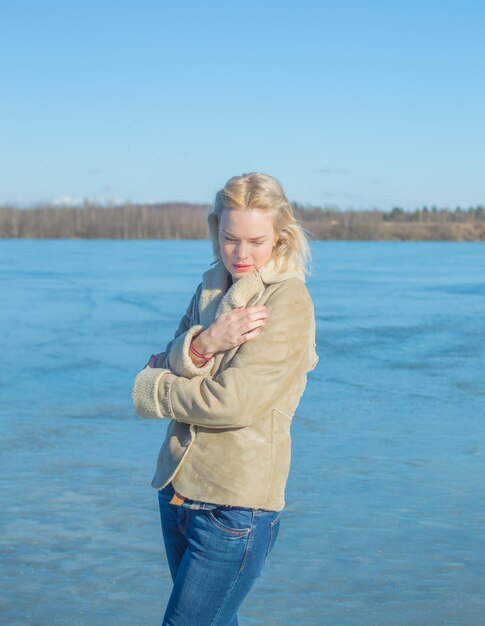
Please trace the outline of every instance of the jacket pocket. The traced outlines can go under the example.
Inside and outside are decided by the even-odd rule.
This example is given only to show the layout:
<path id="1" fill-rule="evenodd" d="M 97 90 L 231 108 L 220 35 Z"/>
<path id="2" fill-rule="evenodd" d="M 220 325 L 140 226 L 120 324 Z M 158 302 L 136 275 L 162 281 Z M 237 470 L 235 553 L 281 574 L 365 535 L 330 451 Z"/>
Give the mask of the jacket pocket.
<path id="1" fill-rule="evenodd" d="M 253 444 L 260 445 L 267 445 L 271 443 L 272 432 L 272 421 L 271 414 L 269 413 L 261 419 L 242 428 L 237 429 L 236 434 L 241 438 Z"/>
<path id="2" fill-rule="evenodd" d="M 282 410 L 276 407 L 272 411 L 272 436 L 271 441 L 273 444 L 277 444 L 290 438 L 290 429 L 292 421 L 292 417 Z"/>

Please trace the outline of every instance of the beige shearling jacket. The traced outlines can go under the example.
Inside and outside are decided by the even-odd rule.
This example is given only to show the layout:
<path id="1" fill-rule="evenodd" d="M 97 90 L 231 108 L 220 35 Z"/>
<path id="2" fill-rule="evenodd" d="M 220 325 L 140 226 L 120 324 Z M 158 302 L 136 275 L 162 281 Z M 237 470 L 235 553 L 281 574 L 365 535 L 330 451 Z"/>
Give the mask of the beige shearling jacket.
<path id="1" fill-rule="evenodd" d="M 172 481 L 176 491 L 187 498 L 219 504 L 281 511 L 285 505 L 285 491 L 291 460 L 291 422 L 306 385 L 308 372 L 316 367 L 319 359 L 316 353 L 314 307 L 301 270 L 278 272 L 271 258 L 267 263 L 231 284 L 231 276 L 221 261 L 205 272 L 173 338 L 159 357 L 155 368 L 146 367 L 136 375 L 132 396 L 136 413 L 145 418 L 165 418 L 170 420 L 159 455 L 152 486 L 160 490 Z M 241 305 L 247 306 L 266 305 L 271 315 L 260 334 L 239 346 L 216 354 L 201 368 L 194 365 L 189 354 L 189 345 L 193 336 L 208 326 L 222 314 Z"/>

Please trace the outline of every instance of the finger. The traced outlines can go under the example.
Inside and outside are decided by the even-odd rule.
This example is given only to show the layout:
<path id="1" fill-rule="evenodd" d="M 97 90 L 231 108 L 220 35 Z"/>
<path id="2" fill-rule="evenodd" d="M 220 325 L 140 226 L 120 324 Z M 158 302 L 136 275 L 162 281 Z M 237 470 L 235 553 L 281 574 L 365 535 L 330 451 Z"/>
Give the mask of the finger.
<path id="1" fill-rule="evenodd" d="M 238 320 L 245 319 L 250 320 L 263 319 L 269 317 L 270 313 L 266 309 L 262 309 L 258 307 L 252 307 L 247 309 L 241 310 L 234 310 L 233 312 Z"/>
<path id="2" fill-rule="evenodd" d="M 241 334 L 249 331 L 259 326 L 265 326 L 268 321 L 268 317 L 264 316 L 262 317 L 257 314 L 253 314 L 249 316 L 245 316 L 240 318 L 235 325 L 236 332 Z"/>
<path id="3" fill-rule="evenodd" d="M 263 327 L 259 327 L 255 329 L 242 335 L 243 343 L 244 343 L 261 334 Z"/>
<path id="4" fill-rule="evenodd" d="M 247 312 L 264 312 L 268 311 L 268 307 L 265 305 L 254 306 L 246 307 L 244 305 L 241 305 L 232 310 L 237 311 L 243 309 Z"/>
<path id="5" fill-rule="evenodd" d="M 267 320 L 254 320 L 256 321 L 251 321 L 247 322 L 241 326 L 241 332 L 244 334 L 257 328 L 261 328 L 261 329 L 267 324 Z"/>
<path id="6" fill-rule="evenodd" d="M 251 321 L 262 320 L 266 321 L 269 317 L 269 313 L 263 312 L 258 312 L 250 312 L 240 318 L 247 322 Z"/>
<path id="7" fill-rule="evenodd" d="M 230 317 L 235 316 L 237 318 L 245 313 L 245 308 L 242 304 L 241 306 L 235 308 L 221 315 L 221 317 L 226 316 L 228 317 L 226 318 L 232 318 Z"/>

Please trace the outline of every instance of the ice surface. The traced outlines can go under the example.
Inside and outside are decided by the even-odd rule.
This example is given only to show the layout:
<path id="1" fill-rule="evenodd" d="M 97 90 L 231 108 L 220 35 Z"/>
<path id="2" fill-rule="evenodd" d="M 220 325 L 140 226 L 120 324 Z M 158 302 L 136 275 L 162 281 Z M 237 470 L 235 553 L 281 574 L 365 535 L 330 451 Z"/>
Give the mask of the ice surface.
<path id="1" fill-rule="evenodd" d="M 477 243 L 329 242 L 312 242 L 316 274 L 307 282 L 316 306 L 319 364 L 309 376 L 307 387 L 292 425 L 292 462 L 279 538 L 261 577 L 239 612 L 240 623 L 270 626 L 328 624 L 346 626 L 475 625 L 481 623 L 484 608 L 485 342 L 485 245 Z M 82 626 L 159 624 L 172 587 L 159 527 L 156 491 L 149 485 L 167 422 L 145 421 L 134 414 L 130 397 L 135 374 L 172 336 L 196 286 L 213 258 L 207 241 L 124 241 L 0 240 L 1 542 L 0 612 L 3 624 L 16 625 Z"/>

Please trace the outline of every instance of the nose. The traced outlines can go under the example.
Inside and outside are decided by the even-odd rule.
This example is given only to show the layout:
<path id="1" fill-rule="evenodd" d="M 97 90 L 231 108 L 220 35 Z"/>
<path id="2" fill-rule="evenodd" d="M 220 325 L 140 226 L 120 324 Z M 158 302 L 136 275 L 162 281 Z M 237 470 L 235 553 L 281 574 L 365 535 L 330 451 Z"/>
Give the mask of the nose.
<path id="1" fill-rule="evenodd" d="M 236 250 L 236 255 L 237 261 L 238 263 L 242 263 L 247 259 L 248 255 L 248 249 L 245 243 L 242 242 L 237 245 Z"/>

